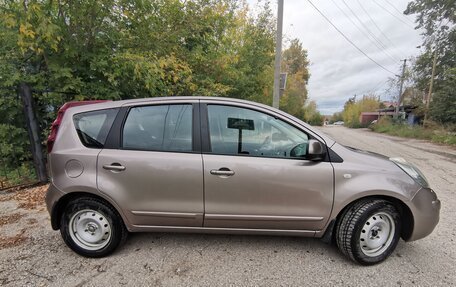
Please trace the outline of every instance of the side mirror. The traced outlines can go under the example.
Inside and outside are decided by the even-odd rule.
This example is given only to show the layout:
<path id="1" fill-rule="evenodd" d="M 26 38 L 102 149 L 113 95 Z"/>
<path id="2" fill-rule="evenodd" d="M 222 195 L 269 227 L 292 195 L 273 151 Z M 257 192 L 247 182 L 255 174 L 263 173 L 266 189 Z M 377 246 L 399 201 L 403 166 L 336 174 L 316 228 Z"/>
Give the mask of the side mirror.
<path id="1" fill-rule="evenodd" d="M 324 145 L 318 141 L 313 139 L 310 139 L 308 143 L 307 159 L 314 161 L 319 161 L 324 160 L 326 153 L 326 149 Z"/>

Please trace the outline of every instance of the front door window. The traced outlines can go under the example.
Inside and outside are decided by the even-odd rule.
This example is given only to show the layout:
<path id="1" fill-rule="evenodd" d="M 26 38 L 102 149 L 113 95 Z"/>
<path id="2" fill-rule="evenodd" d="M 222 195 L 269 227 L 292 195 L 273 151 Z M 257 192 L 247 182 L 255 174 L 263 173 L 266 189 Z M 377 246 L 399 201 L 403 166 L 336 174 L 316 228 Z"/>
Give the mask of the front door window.
<path id="1" fill-rule="evenodd" d="M 267 157 L 289 158 L 297 156 L 291 151 L 298 146 L 305 151 L 298 154 L 300 158 L 305 157 L 305 152 L 308 139 L 307 134 L 287 123 L 281 120 L 267 114 L 248 109 L 230 106 L 214 105 L 208 105 L 208 112 L 210 137 L 212 153 L 226 155 L 245 155 Z"/>

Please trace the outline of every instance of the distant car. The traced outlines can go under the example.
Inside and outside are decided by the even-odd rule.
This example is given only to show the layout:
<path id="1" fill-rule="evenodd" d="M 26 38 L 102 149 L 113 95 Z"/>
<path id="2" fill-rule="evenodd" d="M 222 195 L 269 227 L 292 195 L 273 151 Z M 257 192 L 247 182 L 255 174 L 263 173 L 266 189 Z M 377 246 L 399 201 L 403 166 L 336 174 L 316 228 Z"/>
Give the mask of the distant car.
<path id="1" fill-rule="evenodd" d="M 334 122 L 334 125 L 344 125 L 344 122 L 342 121 L 338 121 Z"/>
<path id="2" fill-rule="evenodd" d="M 170 97 L 98 103 L 86 102 L 67 103 L 60 109 L 48 140 L 48 155 L 52 180 L 46 198 L 53 230 L 59 229 L 66 244 L 77 253 L 89 257 L 101 257 L 110 254 L 126 239 L 128 231 L 182 232 L 287 235 L 322 238 L 328 242 L 335 241 L 342 252 L 353 260 L 366 265 L 379 263 L 392 253 L 401 237 L 406 241 L 416 240 L 431 234 L 439 219 L 440 201 L 418 169 L 401 159 L 390 159 L 380 155 L 345 147 L 307 124 L 283 112 L 264 105 L 240 100 L 204 97 Z"/>

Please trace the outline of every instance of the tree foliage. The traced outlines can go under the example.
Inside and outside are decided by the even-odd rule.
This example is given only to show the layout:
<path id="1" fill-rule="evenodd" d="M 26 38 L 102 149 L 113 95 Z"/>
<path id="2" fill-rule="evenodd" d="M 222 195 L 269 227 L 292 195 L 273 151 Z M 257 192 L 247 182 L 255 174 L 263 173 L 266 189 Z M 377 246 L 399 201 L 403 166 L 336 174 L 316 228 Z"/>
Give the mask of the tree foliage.
<path id="1" fill-rule="evenodd" d="M 360 116 L 362 112 L 373 112 L 380 108 L 380 103 L 377 96 L 373 95 L 363 96 L 360 100 L 356 101 L 356 96 L 351 98 L 345 103 L 344 108 L 342 115 L 345 125 L 352 128 L 357 128 L 362 127 L 360 120 Z"/>
<path id="2" fill-rule="evenodd" d="M 413 68 L 414 72 L 414 84 L 417 89 L 428 92 L 432 70 L 433 56 L 437 55 L 433 92 L 435 96 L 431 103 L 430 114 L 433 119 L 441 123 L 456 123 L 454 116 L 451 115 L 454 109 L 454 93 L 451 92 L 454 87 L 453 69 L 456 68 L 456 0 L 441 0 L 437 1 L 425 0 L 416 0 L 409 3 L 404 13 L 407 14 L 416 14 L 416 28 L 423 30 L 422 36 L 423 36 L 422 54 L 417 58 Z"/>
<path id="3" fill-rule="evenodd" d="M 313 101 L 309 101 L 303 108 L 304 112 L 304 120 L 309 123 L 309 124 L 318 126 L 322 126 L 324 121 L 324 118 L 317 109 L 317 105 L 315 101 L 311 100 Z"/>
<path id="4" fill-rule="evenodd" d="M 302 46 L 301 42 L 297 39 L 293 39 L 290 43 L 289 48 L 285 49 L 282 56 L 281 71 L 287 73 L 287 79 L 286 88 L 281 98 L 280 105 L 283 110 L 303 120 L 309 121 L 310 114 L 306 114 L 305 104 L 307 99 L 307 94 L 308 94 L 306 86 L 310 76 L 308 69 L 309 63 L 307 57 L 307 51 Z M 314 113 L 311 109 L 310 112 Z M 316 106 L 315 111 L 316 113 Z"/>
<path id="5" fill-rule="evenodd" d="M 90 98 L 119 99 L 158 96 L 193 95 L 235 96 L 241 98 L 253 98 L 266 103 L 266 97 L 260 96 L 268 86 L 262 73 L 270 69 L 273 57 L 274 25 L 269 5 L 265 5 L 256 17 L 248 16 L 246 5 L 233 0 L 215 1 L 206 0 L 190 1 L 167 0 L 151 1 L 121 1 L 117 0 L 87 1 L 62 0 L 58 1 L 43 0 L 39 1 L 5 1 L 2 5 L 2 40 L 1 77 L 6 80 L 1 85 L 12 87 L 23 81 L 32 85 L 34 89 L 74 93 L 80 98 Z M 59 95 L 49 94 L 50 99 Z"/>
<path id="6" fill-rule="evenodd" d="M 70 100 L 99 99 L 124 99 L 150 97 L 192 95 L 233 97 L 271 104 L 272 96 L 275 29 L 275 21 L 268 1 L 260 1 L 253 14 L 243 0 L 194 0 L 190 1 L 172 0 L 25 0 L 0 0 L 0 125 L 1 155 L 7 165 L 14 165 L 16 156 L 20 161 L 30 157 L 21 104 L 16 91 L 19 84 L 25 83 L 32 88 L 38 117 L 43 134 L 43 144 L 59 105 Z M 287 91 L 281 101 L 283 109 L 304 119 L 304 107 L 307 96 L 306 85 L 309 77 L 307 53 L 298 40 L 293 40 L 284 52 L 284 68 L 289 74 Z"/>
<path id="7" fill-rule="evenodd" d="M 331 116 L 330 123 L 339 122 L 337 121 L 341 121 L 345 120 L 343 118 L 343 112 L 336 112 Z"/>
<path id="8" fill-rule="evenodd" d="M 434 119 L 442 123 L 456 123 L 456 90 L 455 92 L 456 84 L 456 68 L 447 69 L 445 77 L 446 79 L 446 84 L 441 87 L 434 95 L 434 99 L 431 106 L 431 113 Z"/>

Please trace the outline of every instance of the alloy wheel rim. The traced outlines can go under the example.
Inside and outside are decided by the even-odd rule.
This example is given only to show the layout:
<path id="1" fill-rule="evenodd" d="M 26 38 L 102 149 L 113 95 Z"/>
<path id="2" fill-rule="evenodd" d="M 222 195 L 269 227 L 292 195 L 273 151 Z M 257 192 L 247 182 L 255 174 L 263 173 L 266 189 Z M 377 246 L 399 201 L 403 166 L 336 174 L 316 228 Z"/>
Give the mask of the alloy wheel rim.
<path id="1" fill-rule="evenodd" d="M 387 213 L 381 212 L 383 213 L 377 213 L 369 217 L 363 226 L 360 236 L 360 241 L 361 251 L 367 256 L 371 257 L 375 257 L 380 255 L 388 249 L 393 241 L 395 232 L 395 224 L 393 219 L 391 215 Z"/>
<path id="2" fill-rule="evenodd" d="M 111 225 L 105 216 L 101 213 L 97 211 L 89 209 L 85 209 L 77 212 L 72 216 L 69 222 L 69 233 L 74 242 L 80 247 L 87 250 L 99 250 L 105 247 L 110 241 L 112 233 Z"/>

